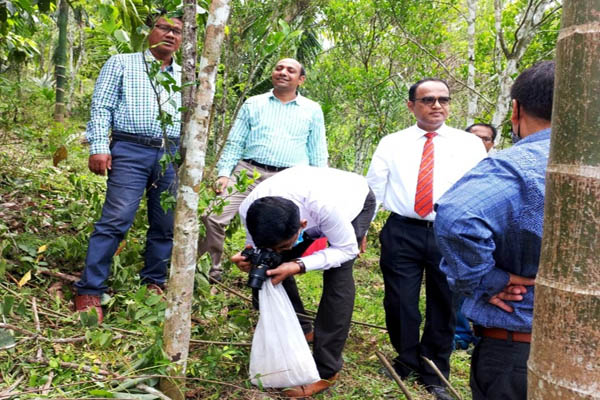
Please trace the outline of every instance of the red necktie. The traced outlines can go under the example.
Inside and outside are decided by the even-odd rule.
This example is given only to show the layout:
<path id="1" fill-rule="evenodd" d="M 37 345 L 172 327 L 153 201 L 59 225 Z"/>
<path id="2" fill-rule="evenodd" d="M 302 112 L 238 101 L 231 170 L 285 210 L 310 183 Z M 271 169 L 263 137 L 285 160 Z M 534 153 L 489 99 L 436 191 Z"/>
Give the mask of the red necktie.
<path id="1" fill-rule="evenodd" d="M 414 211 L 423 218 L 433 211 L 433 178 L 434 156 L 434 149 L 433 138 L 438 134 L 434 132 L 425 133 L 427 139 L 424 145 L 418 177 L 415 199 Z"/>

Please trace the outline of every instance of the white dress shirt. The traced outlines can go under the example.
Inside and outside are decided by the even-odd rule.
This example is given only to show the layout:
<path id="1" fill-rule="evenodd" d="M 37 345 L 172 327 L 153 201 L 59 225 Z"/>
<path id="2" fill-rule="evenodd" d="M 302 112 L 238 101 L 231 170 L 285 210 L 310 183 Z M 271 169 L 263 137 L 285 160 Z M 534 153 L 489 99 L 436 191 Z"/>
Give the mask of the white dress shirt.
<path id="1" fill-rule="evenodd" d="M 269 196 L 279 196 L 290 200 L 299 207 L 300 218 L 307 220 L 306 231 L 311 233 L 311 237 L 320 236 L 327 236 L 330 247 L 301 258 L 305 265 L 307 271 L 319 269 L 324 270 L 339 266 L 343 263 L 356 257 L 359 252 L 355 231 L 351 223 L 358 214 L 362 211 L 369 189 L 366 179 L 362 176 L 348 172 L 330 168 L 321 168 L 306 166 L 299 166 L 284 170 L 260 183 L 240 205 L 239 212 L 242 222 L 246 227 L 246 216 L 248 208 L 256 199 Z M 246 228 L 247 244 L 254 245 L 251 236 Z"/>
<path id="2" fill-rule="evenodd" d="M 373 156 L 367 176 L 368 183 L 376 196 L 378 204 L 382 203 L 385 208 L 397 214 L 410 218 L 434 221 L 436 212 L 432 212 L 423 218 L 414 211 L 414 205 L 419 169 L 427 132 L 414 125 L 404 130 L 388 135 L 381 140 Z M 481 160 L 486 157 L 486 151 L 482 141 L 474 135 L 460 130 L 449 127 L 444 124 L 436 130 L 437 134 L 433 139 L 434 155 L 433 204 L 437 201 L 452 185 Z"/>

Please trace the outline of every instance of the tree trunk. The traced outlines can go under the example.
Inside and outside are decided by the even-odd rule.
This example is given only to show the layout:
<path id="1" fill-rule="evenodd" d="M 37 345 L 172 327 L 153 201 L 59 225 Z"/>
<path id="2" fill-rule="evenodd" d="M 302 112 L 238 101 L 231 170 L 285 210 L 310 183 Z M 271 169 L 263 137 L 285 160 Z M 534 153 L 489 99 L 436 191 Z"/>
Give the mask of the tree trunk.
<path id="1" fill-rule="evenodd" d="M 54 61 L 55 63 L 56 89 L 55 107 L 54 114 L 54 119 L 60 122 L 64 121 L 65 106 L 64 103 L 66 83 L 67 83 L 66 76 L 67 48 L 67 36 L 68 20 L 69 6 L 67 0 L 60 0 L 58 10 L 57 24 L 59 29 L 59 33 Z"/>
<path id="2" fill-rule="evenodd" d="M 600 113 L 600 3 L 568 0 L 563 3 L 562 28 L 558 38 L 551 149 L 547 172 L 544 232 L 540 265 L 536 283 L 532 346 L 528 368 L 528 398 L 548 400 L 561 399 L 597 399 L 600 392 L 600 260 L 598 253 L 600 246 L 600 136 L 597 131 Z"/>
<path id="3" fill-rule="evenodd" d="M 165 350 L 172 363 L 168 373 L 172 376 L 185 376 L 188 355 L 191 326 L 191 313 L 197 252 L 198 226 L 198 215 L 199 189 L 204 167 L 209 125 L 210 112 L 215 92 L 215 82 L 224 34 L 225 26 L 230 11 L 229 0 L 212 0 L 206 25 L 204 45 L 199 70 L 199 85 L 196 91 L 191 115 L 185 114 L 181 145 L 183 157 L 183 164 L 179 171 L 179 184 L 175 214 L 174 233 L 174 242 L 167 296 L 164 334 Z M 185 42 L 183 43 L 185 80 L 195 78 L 195 63 L 194 50 L 196 46 L 196 0 L 185 0 L 184 21 L 184 34 Z M 177 379 L 162 379 L 160 387 L 172 399 L 184 399 L 184 382 Z M 189 100 L 188 93 L 184 93 L 183 98 Z"/>
<path id="4" fill-rule="evenodd" d="M 502 56 L 506 58 L 506 63 L 503 67 L 500 62 L 497 68 L 499 90 L 496 101 L 496 109 L 491 122 L 492 125 L 498 128 L 505 122 L 510 108 L 510 89 L 514 81 L 514 77 L 518 71 L 518 65 L 520 61 L 532 40 L 535 36 L 539 25 L 543 18 L 544 13 L 547 7 L 555 1 L 553 0 L 529 0 L 524 9 L 523 13 L 519 15 L 519 20 L 517 27 L 513 33 L 514 39 L 513 43 L 506 43 L 502 25 L 502 18 L 503 0 L 494 0 L 495 14 L 495 25 L 497 46 Z M 502 135 L 497 135 L 494 146 L 498 145 Z"/>
<path id="5" fill-rule="evenodd" d="M 475 27 L 477 7 L 477 0 L 467 0 L 467 5 L 468 15 L 467 20 L 468 28 L 467 26 L 468 44 L 468 72 L 467 83 L 468 87 L 473 88 L 475 87 Z M 478 96 L 469 93 L 467 121 L 467 126 L 473 124 L 475 116 L 477 115 L 477 108 Z"/>

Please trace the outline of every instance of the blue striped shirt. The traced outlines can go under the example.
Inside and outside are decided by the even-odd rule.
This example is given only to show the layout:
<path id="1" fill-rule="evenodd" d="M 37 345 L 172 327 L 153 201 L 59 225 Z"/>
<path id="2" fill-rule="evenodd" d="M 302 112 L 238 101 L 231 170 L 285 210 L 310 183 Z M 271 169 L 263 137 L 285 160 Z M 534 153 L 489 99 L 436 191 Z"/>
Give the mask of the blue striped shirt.
<path id="1" fill-rule="evenodd" d="M 110 129 L 138 135 L 162 138 L 162 132 L 158 118 L 158 104 L 148 76 L 146 72 L 143 55 L 150 64 L 154 59 L 149 49 L 145 53 L 120 54 L 112 56 L 104 65 L 96 82 L 92 102 L 90 120 L 87 125 L 86 134 L 87 139 L 90 144 L 90 154 L 110 154 L 108 133 Z M 174 124 L 167 126 L 167 136 L 175 138 L 179 137 L 180 131 L 180 119 L 181 95 L 179 91 L 169 95 L 164 88 L 158 86 L 162 109 L 173 116 Z M 179 87 L 181 83 L 181 67 L 173 61 L 165 71 L 171 74 Z"/>
<path id="2" fill-rule="evenodd" d="M 550 129 L 545 129 L 524 138 L 509 149 L 494 154 L 483 160 L 452 187 L 437 203 L 437 213 L 434 227 L 437 241 L 443 257 L 440 267 L 447 276 L 450 288 L 466 296 L 462 311 L 472 322 L 485 327 L 493 327 L 522 332 L 531 332 L 533 313 L 534 287 L 529 287 L 522 300 L 507 302 L 515 309 L 511 314 L 488 302 L 490 297 L 502 291 L 509 281 L 509 273 L 531 278 L 536 276 L 538 270 L 543 226 L 545 187 L 545 176 L 549 154 L 550 140 Z"/>
<path id="3" fill-rule="evenodd" d="M 218 171 L 218 176 L 230 176 L 237 163 L 242 159 L 251 159 L 262 164 L 279 167 L 287 167 L 299 165 L 326 166 L 328 156 L 323 115 L 320 105 L 298 94 L 294 100 L 284 104 L 271 92 L 251 97 L 245 102 L 240 111 L 228 138 L 224 151 L 217 165 Z"/>

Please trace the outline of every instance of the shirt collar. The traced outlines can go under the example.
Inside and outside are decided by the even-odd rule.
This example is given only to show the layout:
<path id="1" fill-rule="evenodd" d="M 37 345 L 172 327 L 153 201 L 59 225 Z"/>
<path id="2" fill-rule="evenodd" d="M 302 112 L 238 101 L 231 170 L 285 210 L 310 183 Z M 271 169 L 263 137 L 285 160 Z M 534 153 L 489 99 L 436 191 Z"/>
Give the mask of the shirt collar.
<path id="1" fill-rule="evenodd" d="M 170 72 L 174 72 L 178 73 L 181 72 L 181 66 L 176 63 L 174 57 L 172 57 L 171 63 L 165 70 L 165 71 Z M 148 62 L 153 62 L 151 61 L 157 60 L 148 48 L 144 53 L 145 60 Z"/>
<path id="2" fill-rule="evenodd" d="M 297 94 L 296 98 L 286 103 L 286 104 L 295 103 L 299 105 L 303 105 L 305 99 L 297 90 Z M 274 92 L 272 88 L 269 92 L 269 98 L 272 98 L 280 102 L 282 101 L 274 95 Z"/>
<path id="3" fill-rule="evenodd" d="M 444 122 L 439 128 L 434 131 L 435 132 L 440 136 L 446 136 L 450 135 L 450 131 Z M 415 135 L 415 140 L 419 139 L 429 132 L 422 129 L 416 124 L 414 125 L 415 131 L 414 129 Z"/>
<path id="4" fill-rule="evenodd" d="M 539 141 L 546 140 L 550 138 L 551 130 L 551 128 L 547 128 L 542 130 L 541 130 L 527 136 L 516 143 L 515 146 L 519 146 L 526 143 L 531 143 Z"/>

